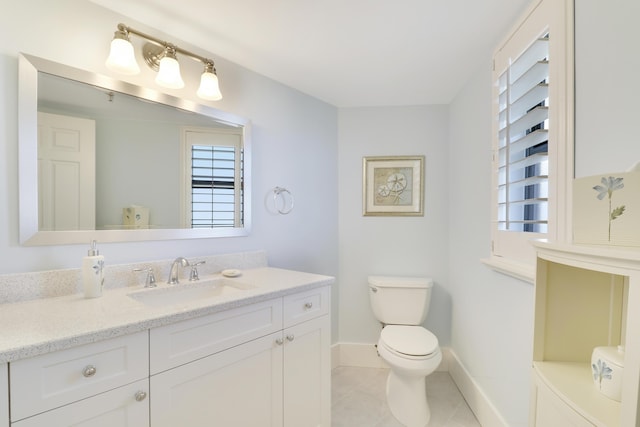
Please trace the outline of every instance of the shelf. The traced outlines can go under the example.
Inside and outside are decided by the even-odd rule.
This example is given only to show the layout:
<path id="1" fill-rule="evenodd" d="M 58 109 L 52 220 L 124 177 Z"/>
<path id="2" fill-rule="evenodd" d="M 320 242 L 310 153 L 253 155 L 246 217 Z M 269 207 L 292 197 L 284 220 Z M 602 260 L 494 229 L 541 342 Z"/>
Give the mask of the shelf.
<path id="1" fill-rule="evenodd" d="M 533 362 L 534 369 L 540 379 L 570 407 L 576 412 L 597 426 L 615 427 L 620 426 L 620 403 L 608 398 L 598 391 L 592 380 L 591 368 L 589 363 L 558 362 L 547 361 L 541 362 Z"/>

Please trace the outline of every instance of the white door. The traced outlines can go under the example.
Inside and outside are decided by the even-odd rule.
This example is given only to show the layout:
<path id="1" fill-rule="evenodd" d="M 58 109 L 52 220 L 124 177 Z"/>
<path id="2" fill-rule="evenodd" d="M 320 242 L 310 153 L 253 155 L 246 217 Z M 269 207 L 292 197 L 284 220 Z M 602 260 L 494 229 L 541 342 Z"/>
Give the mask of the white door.
<path id="1" fill-rule="evenodd" d="M 331 427 L 330 410 L 331 406 L 330 375 L 331 368 L 330 355 L 330 317 L 327 315 L 284 329 L 284 427 Z"/>
<path id="2" fill-rule="evenodd" d="M 95 230 L 95 121 L 60 115 L 38 112 L 38 154 L 39 230 Z"/>
<path id="3" fill-rule="evenodd" d="M 199 427 L 224 426 L 233 427 L 282 427 L 282 345 L 277 344 L 282 332 L 278 332 L 164 372 L 151 377 L 151 388 L 153 392 L 151 400 L 151 422 L 154 427 L 174 427 L 178 426 Z"/>

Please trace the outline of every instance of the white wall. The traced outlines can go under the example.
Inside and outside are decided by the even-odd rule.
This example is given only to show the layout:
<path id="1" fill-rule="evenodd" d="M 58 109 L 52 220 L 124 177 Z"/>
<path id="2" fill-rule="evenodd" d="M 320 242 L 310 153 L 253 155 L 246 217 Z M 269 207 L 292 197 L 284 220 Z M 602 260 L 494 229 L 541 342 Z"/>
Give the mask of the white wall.
<path id="1" fill-rule="evenodd" d="M 576 0 L 575 10 L 576 22 L 576 177 L 625 171 L 635 163 L 640 161 L 640 140 L 638 129 L 638 121 L 640 117 L 640 81 L 638 77 L 640 68 L 640 27 L 637 22 L 640 17 L 640 1 L 634 0 L 585 1 Z"/>
<path id="2" fill-rule="evenodd" d="M 527 426 L 533 322 L 533 285 L 504 276 L 491 270 L 480 262 L 480 258 L 488 258 L 490 251 L 491 190 L 491 69 L 488 61 L 467 84 L 450 105 L 450 140 L 449 157 L 456 160 L 450 162 L 447 176 L 449 184 L 449 290 L 453 304 L 452 312 L 451 347 L 468 371 L 510 426 Z"/>
<path id="3" fill-rule="evenodd" d="M 447 291 L 447 222 L 448 208 L 447 157 L 448 129 L 447 106 L 352 108 L 339 110 L 339 190 L 340 222 L 339 227 L 340 261 L 339 273 L 340 281 L 340 342 L 376 344 L 381 326 L 371 313 L 367 283 L 367 275 L 429 276 L 435 280 L 430 313 L 425 323 L 446 346 L 449 340 L 450 297 Z M 362 164 L 364 156 L 390 156 L 395 155 L 425 155 L 425 214 L 420 217 L 363 217 L 362 212 Z"/>
<path id="4" fill-rule="evenodd" d="M 17 54 L 22 52 L 103 74 L 110 74 L 104 64 L 117 22 L 124 22 L 133 27 L 186 48 L 215 58 L 224 99 L 211 105 L 234 114 L 251 118 L 253 125 L 253 231 L 249 237 L 179 241 L 103 244 L 100 249 L 109 263 L 125 263 L 146 260 L 169 259 L 178 256 L 192 257 L 265 248 L 271 265 L 331 275 L 336 275 L 338 266 L 337 241 L 337 109 L 333 107 L 238 66 L 203 50 L 204 46 L 192 46 L 157 30 L 132 21 L 84 0 L 25 0 L 5 4 L 0 22 L 0 273 L 22 272 L 79 267 L 86 250 L 85 245 L 38 247 L 21 247 L 18 242 L 18 217 Z M 283 216 L 271 213 L 265 203 L 270 201 L 274 186 L 285 186 L 295 195 L 295 209 L 289 215 Z M 172 93 L 197 101 L 195 90 L 202 70 L 194 60 L 181 61 L 187 88 Z M 128 79 L 133 82 L 153 87 L 153 73 L 142 64 L 142 74 Z"/>

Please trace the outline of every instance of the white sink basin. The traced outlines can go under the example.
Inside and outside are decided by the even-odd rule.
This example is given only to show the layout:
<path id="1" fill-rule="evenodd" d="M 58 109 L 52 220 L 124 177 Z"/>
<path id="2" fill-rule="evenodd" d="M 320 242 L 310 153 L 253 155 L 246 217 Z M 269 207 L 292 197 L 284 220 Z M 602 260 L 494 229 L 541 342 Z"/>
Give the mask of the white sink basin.
<path id="1" fill-rule="evenodd" d="M 223 278 L 213 278 L 211 279 L 204 279 L 194 282 L 182 282 L 176 285 L 169 285 L 152 289 L 147 289 L 129 294 L 128 296 L 147 305 L 156 306 L 176 305 L 196 302 L 212 298 L 234 294 L 255 288 L 255 286 L 250 285 L 234 280 Z"/>

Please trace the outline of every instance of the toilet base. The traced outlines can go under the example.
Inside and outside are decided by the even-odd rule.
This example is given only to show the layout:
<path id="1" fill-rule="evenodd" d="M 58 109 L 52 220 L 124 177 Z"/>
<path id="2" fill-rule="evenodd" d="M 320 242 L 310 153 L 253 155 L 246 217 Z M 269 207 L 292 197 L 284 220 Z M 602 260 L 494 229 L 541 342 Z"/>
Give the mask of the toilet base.
<path id="1" fill-rule="evenodd" d="M 406 427 L 424 427 L 428 424 L 431 415 L 429 406 L 427 401 L 425 376 L 399 376 L 392 369 L 388 375 L 386 391 L 387 402 L 393 416 Z"/>

